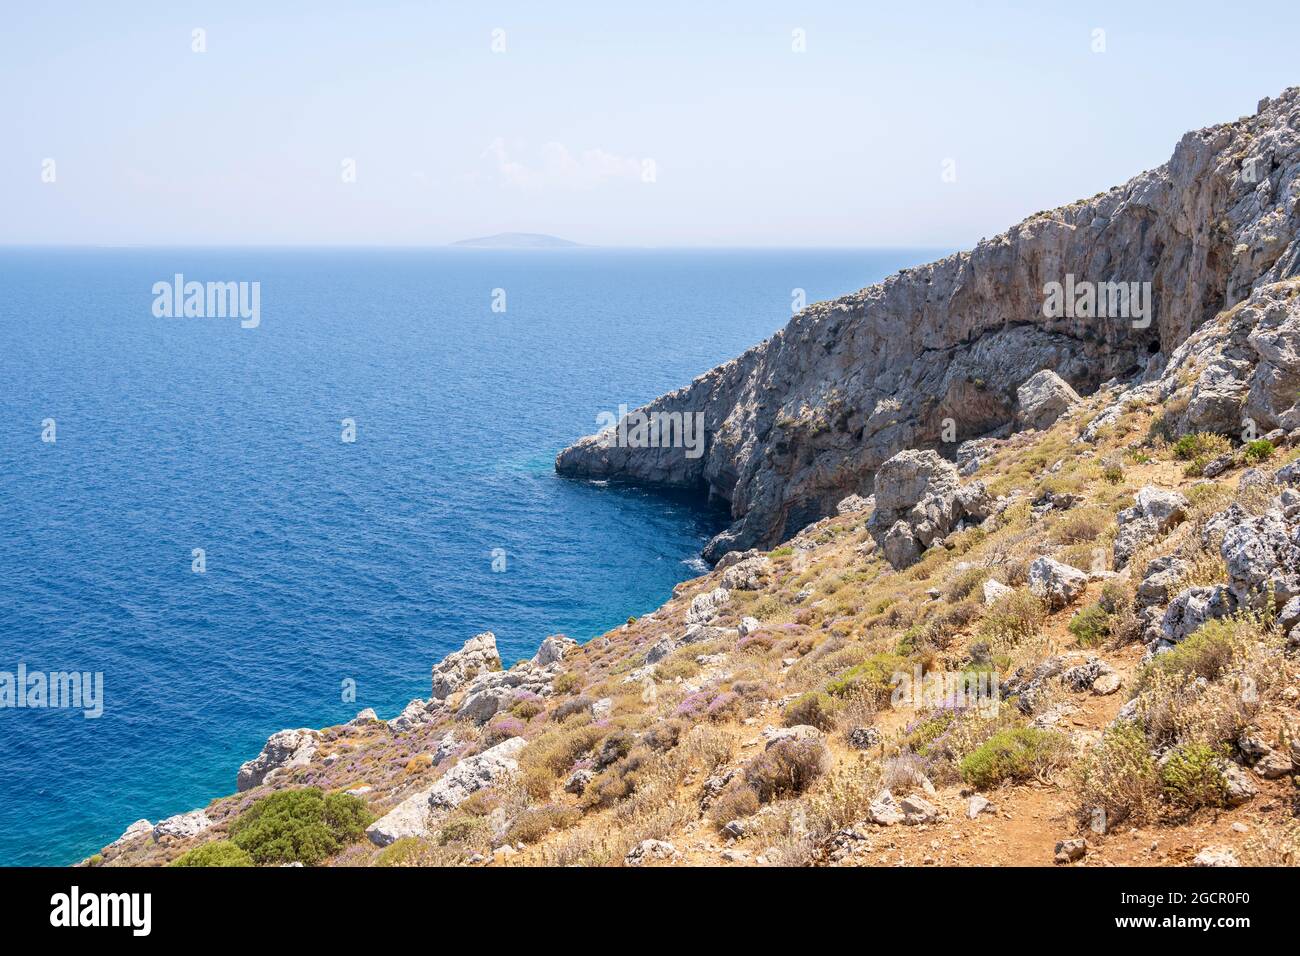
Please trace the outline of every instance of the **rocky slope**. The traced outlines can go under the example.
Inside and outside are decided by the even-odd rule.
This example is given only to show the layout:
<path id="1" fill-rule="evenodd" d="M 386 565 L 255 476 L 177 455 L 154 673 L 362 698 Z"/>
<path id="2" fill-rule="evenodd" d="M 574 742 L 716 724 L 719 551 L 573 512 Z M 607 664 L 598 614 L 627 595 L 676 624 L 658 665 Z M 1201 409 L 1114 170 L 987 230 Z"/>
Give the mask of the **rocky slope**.
<path id="1" fill-rule="evenodd" d="M 666 450 L 594 449 L 589 441 L 560 457 L 647 480 L 724 486 L 747 504 L 728 543 L 774 539 L 812 514 L 781 547 L 726 551 L 711 572 L 679 586 L 661 609 L 585 643 L 552 634 L 532 658 L 504 669 L 490 631 L 433 665 L 428 693 L 388 721 L 367 710 L 338 728 L 281 730 L 231 776 L 232 794 L 157 823 L 138 821 L 86 865 L 929 865 L 1300 865 L 1300 279 L 1295 279 L 1298 93 L 1290 91 L 1253 118 L 1186 137 L 1169 165 L 1081 207 L 1038 218 L 974 253 L 915 272 L 797 317 L 779 336 L 659 403 L 706 411 L 715 439 L 704 459 L 682 465 Z M 996 293 L 1031 310 L 1033 288 L 1068 252 L 1112 277 L 1141 264 L 1161 289 L 1152 328 L 1017 319 Z M 968 440 L 925 449 L 929 415 L 962 413 Z M 1249 146 L 1271 171 L 1247 197 L 1235 178 Z M 925 305 L 942 276 L 950 291 Z M 908 364 L 888 372 L 880 352 Z M 1238 241 L 1220 258 L 1223 231 Z"/>
<path id="2" fill-rule="evenodd" d="M 970 250 L 899 274 L 862 291 L 807 308 L 771 339 L 643 408 L 643 412 L 703 413 L 708 445 L 702 457 L 690 458 L 679 448 L 618 447 L 591 435 L 559 454 L 555 466 L 562 475 L 633 480 L 692 488 L 729 502 L 735 523 L 709 545 L 705 555 L 715 560 L 728 550 L 775 545 L 832 510 L 845 495 L 870 488 L 875 469 L 901 449 L 936 447 L 951 455 L 958 442 L 996 431 L 1016 419 L 1018 387 L 1040 369 L 1053 369 L 1074 388 L 1087 394 L 1107 380 L 1162 368 L 1165 360 L 1219 312 L 1249 298 L 1256 289 L 1300 274 L 1297 201 L 1300 170 L 1300 92 L 1292 89 L 1260 104 L 1257 115 L 1184 135 L 1169 162 L 1091 199 L 1037 215 Z M 1143 318 L 1044 318 L 1044 288 L 1071 275 L 1082 282 L 1150 283 L 1152 314 Z M 1283 423 L 1260 416 L 1262 431 Z"/>

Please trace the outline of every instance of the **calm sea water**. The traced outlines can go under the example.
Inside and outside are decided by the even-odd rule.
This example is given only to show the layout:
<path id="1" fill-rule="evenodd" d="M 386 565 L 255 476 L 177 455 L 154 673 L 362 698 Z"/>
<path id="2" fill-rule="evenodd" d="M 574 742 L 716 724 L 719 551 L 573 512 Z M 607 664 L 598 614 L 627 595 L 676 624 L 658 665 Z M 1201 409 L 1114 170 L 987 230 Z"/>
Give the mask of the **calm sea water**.
<path id="1" fill-rule="evenodd" d="M 233 790 L 236 769 L 278 728 L 330 725 L 372 706 L 385 718 L 428 690 L 429 665 L 479 631 L 493 629 L 507 663 L 530 655 L 543 637 L 559 631 L 584 640 L 661 603 L 676 582 L 699 573 L 698 549 L 726 518 L 669 495 L 557 479 L 552 461 L 559 448 L 595 428 L 596 414 L 668 391 L 771 334 L 787 321 L 794 287 L 813 301 L 850 291 L 935 255 L 926 251 L 498 251 L 36 250 L 0 250 L 0 669 L 102 671 L 105 713 L 95 720 L 70 710 L 0 709 L 0 864 L 65 864 L 93 852 L 142 815 L 155 821 Z M 155 319 L 151 287 L 179 272 L 188 279 L 261 282 L 261 326 L 243 330 L 234 319 Z M 341 441 L 345 417 L 356 422 L 356 442 Z M 494 289 L 505 289 L 505 313 L 491 311 Z M 206 573 L 191 571 L 195 548 L 206 553 Z M 40 440 L 45 419 L 55 419 L 55 443 Z M 356 681 L 356 702 L 342 699 L 346 680 Z"/>

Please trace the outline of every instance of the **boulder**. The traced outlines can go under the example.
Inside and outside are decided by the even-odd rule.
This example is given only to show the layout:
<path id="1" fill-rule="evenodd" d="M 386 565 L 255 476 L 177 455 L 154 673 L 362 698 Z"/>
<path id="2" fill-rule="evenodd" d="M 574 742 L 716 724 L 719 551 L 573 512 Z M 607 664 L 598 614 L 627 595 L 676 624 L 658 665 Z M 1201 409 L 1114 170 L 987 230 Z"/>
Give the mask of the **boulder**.
<path id="1" fill-rule="evenodd" d="M 908 825 L 914 825 L 934 822 L 938 818 L 939 812 L 935 806 L 917 794 L 911 794 L 899 802 L 899 808 L 903 814 L 903 822 Z"/>
<path id="2" fill-rule="evenodd" d="M 1119 529 L 1113 545 L 1114 564 L 1117 569 L 1123 568 L 1138 549 L 1152 542 L 1184 520 L 1188 503 L 1186 498 L 1179 493 L 1145 485 L 1136 495 L 1135 505 L 1116 514 Z"/>
<path id="3" fill-rule="evenodd" d="M 426 787 L 410 795 L 367 828 L 366 833 L 371 842 L 380 847 L 387 846 L 405 837 L 427 837 L 430 833 L 431 816 L 429 802 L 430 787 Z"/>
<path id="4" fill-rule="evenodd" d="M 887 826 L 903 822 L 905 818 L 905 814 L 889 790 L 882 790 L 868 806 L 868 817 L 872 823 L 883 826 Z"/>
<path id="5" fill-rule="evenodd" d="M 527 744 L 523 737 L 513 737 L 478 754 L 464 759 L 447 771 L 428 791 L 427 805 L 434 810 L 452 809 L 478 790 L 491 786 L 517 772 L 518 768 L 517 757 Z"/>
<path id="6" fill-rule="evenodd" d="M 568 652 L 578 647 L 578 642 L 566 636 L 557 634 L 549 636 L 543 640 L 531 662 L 535 667 L 542 668 L 549 667 L 562 661 Z"/>
<path id="7" fill-rule="evenodd" d="M 241 792 L 260 785 L 280 771 L 308 765 L 316 752 L 320 736 L 317 731 L 304 728 L 279 731 L 270 737 L 257 757 L 242 764 L 237 773 L 237 791 Z"/>
<path id="8" fill-rule="evenodd" d="M 1275 509 L 1260 516 L 1250 517 L 1228 529 L 1224 535 L 1220 552 L 1227 566 L 1230 592 L 1241 605 L 1252 608 L 1262 608 L 1267 593 L 1271 593 L 1277 607 L 1282 607 L 1294 597 L 1300 596 L 1300 525 L 1291 528 L 1281 512 Z"/>
<path id="9" fill-rule="evenodd" d="M 758 556 L 744 560 L 724 570 L 721 581 L 722 587 L 729 590 L 751 591 L 760 589 L 771 574 L 771 561 L 766 557 Z"/>
<path id="10" fill-rule="evenodd" d="M 1258 793 L 1258 789 L 1245 772 L 1236 764 L 1226 760 L 1221 760 L 1218 765 L 1225 784 L 1225 802 L 1230 807 L 1235 807 L 1243 805 L 1255 797 Z"/>
<path id="11" fill-rule="evenodd" d="M 1028 584 L 1030 592 L 1042 600 L 1052 610 L 1064 607 L 1076 600 L 1087 588 L 1088 578 L 1086 573 L 1049 557 L 1043 556 L 1034 560 L 1029 567 Z"/>
<path id="12" fill-rule="evenodd" d="M 676 649 L 676 645 L 670 637 L 663 637 L 649 648 L 646 654 L 645 660 L 646 664 L 655 664 L 667 657 Z"/>
<path id="13" fill-rule="evenodd" d="M 564 786 L 565 792 L 576 795 L 580 795 L 584 792 L 586 787 L 594 777 L 593 771 L 585 769 L 574 770 L 567 779 Z"/>
<path id="14" fill-rule="evenodd" d="M 982 589 L 983 601 L 986 606 L 991 605 L 1003 598 L 1014 593 L 1014 589 L 1004 584 L 993 579 L 984 581 Z"/>
<path id="15" fill-rule="evenodd" d="M 1121 683 L 1121 679 L 1119 675 L 1115 673 L 1108 673 L 1098 676 L 1091 686 L 1092 693 L 1099 696 L 1106 696 L 1119 690 Z"/>
<path id="16" fill-rule="evenodd" d="M 723 606 L 730 601 L 730 591 L 723 587 L 717 587 L 710 591 L 696 596 L 692 601 L 686 616 L 686 624 L 706 624 L 718 614 Z"/>
<path id="17" fill-rule="evenodd" d="M 1187 563 L 1175 555 L 1166 555 L 1151 560 L 1147 565 L 1136 592 L 1135 609 L 1140 613 L 1148 608 L 1165 606 L 1173 596 L 1175 587 L 1182 582 L 1189 570 Z"/>
<path id="18" fill-rule="evenodd" d="M 624 861 L 627 866 L 639 866 L 653 861 L 670 859 L 678 855 L 674 845 L 666 841 L 651 839 L 646 839 L 633 846 L 626 855 Z"/>
<path id="19" fill-rule="evenodd" d="M 1081 859 L 1087 854 L 1087 843 L 1082 837 L 1060 841 L 1055 846 L 1054 859 L 1057 864 L 1067 864 Z"/>
<path id="20" fill-rule="evenodd" d="M 142 818 L 133 823 L 115 840 L 107 846 L 106 850 L 120 847 L 146 837 L 152 836 L 156 827 L 149 820 Z"/>
<path id="21" fill-rule="evenodd" d="M 389 728 L 395 732 L 407 731 L 419 725 L 433 721 L 438 708 L 436 704 L 431 708 L 429 703 L 422 699 L 413 699 L 403 710 L 400 714 L 388 721 Z"/>
<path id="22" fill-rule="evenodd" d="M 1225 586 L 1194 586 L 1181 591 L 1170 603 L 1161 620 L 1159 637 L 1165 646 L 1171 646 L 1180 642 L 1195 632 L 1208 621 L 1229 616 L 1236 609 L 1236 602 Z"/>
<path id="23" fill-rule="evenodd" d="M 172 816 L 161 821 L 152 829 L 155 840 L 167 837 L 181 839 L 189 838 L 195 836 L 211 827 L 213 823 L 202 808 Z"/>
<path id="24" fill-rule="evenodd" d="M 1056 422 L 1062 415 L 1081 403 L 1082 399 L 1073 388 L 1051 369 L 1044 369 L 1031 377 L 1017 388 L 1018 409 L 1015 418 L 1021 427 L 1029 429 L 1046 429 Z"/>
<path id="25" fill-rule="evenodd" d="M 931 450 L 907 450 L 894 456 L 882 464 L 875 477 L 875 509 L 866 526 L 891 566 L 897 570 L 915 564 L 923 551 L 956 529 L 985 520 L 990 512 L 992 501 L 982 481 L 962 486 L 955 466 Z"/>
<path id="26" fill-rule="evenodd" d="M 460 650 L 449 655 L 432 668 L 432 700 L 442 701 L 459 690 L 481 673 L 501 670 L 501 662 L 496 643 L 495 635 L 489 631 L 477 635 L 466 642 Z"/>
<path id="27" fill-rule="evenodd" d="M 1228 847 L 1213 846 L 1202 849 L 1194 858 L 1191 864 L 1195 867 L 1237 867 L 1241 866 L 1234 850 Z"/>

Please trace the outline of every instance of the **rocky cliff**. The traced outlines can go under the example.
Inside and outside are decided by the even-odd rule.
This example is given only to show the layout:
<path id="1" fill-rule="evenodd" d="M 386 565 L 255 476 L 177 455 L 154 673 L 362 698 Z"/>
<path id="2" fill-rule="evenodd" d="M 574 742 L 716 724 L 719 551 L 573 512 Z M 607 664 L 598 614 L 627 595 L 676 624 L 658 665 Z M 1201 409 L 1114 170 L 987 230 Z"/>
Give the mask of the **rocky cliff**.
<path id="1" fill-rule="evenodd" d="M 1017 417 L 1017 389 L 1041 369 L 1051 369 L 1085 395 L 1109 379 L 1161 372 L 1168 357 L 1219 312 L 1249 298 L 1254 290 L 1299 275 L 1300 88 L 1261 102 L 1254 116 L 1185 134 L 1168 163 L 1087 200 L 1037 215 L 975 247 L 830 302 L 812 304 L 772 338 L 639 410 L 644 413 L 702 413 L 706 437 L 705 453 L 691 458 L 682 447 L 632 447 L 599 435 L 587 436 L 558 455 L 555 468 L 561 475 L 663 484 L 694 489 L 729 502 L 734 523 L 707 546 L 706 557 L 716 559 L 728 551 L 776 544 L 827 513 L 848 494 L 870 489 L 876 468 L 903 448 L 936 448 L 951 458 L 962 441 L 998 431 Z M 1097 303 L 1048 318 L 1044 306 L 1049 284 L 1120 283 L 1149 290 L 1151 307 L 1139 316 L 1137 302 L 1121 316 Z M 1219 368 L 1219 379 L 1235 375 L 1230 363 Z"/>

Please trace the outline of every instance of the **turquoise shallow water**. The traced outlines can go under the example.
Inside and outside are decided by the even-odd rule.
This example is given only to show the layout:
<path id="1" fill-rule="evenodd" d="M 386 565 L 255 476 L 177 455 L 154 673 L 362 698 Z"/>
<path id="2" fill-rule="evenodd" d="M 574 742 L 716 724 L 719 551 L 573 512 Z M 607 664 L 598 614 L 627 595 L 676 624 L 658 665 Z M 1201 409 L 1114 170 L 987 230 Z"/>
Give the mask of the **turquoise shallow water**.
<path id="1" fill-rule="evenodd" d="M 662 603 L 675 583 L 700 572 L 699 547 L 726 519 L 690 501 L 649 491 L 561 480 L 552 473 L 555 452 L 596 427 L 596 414 L 669 391 L 771 334 L 788 320 L 792 288 L 804 288 L 809 302 L 850 291 L 935 255 L 924 251 L 499 251 L 0 250 L 0 670 L 77 670 L 104 674 L 104 714 L 96 720 L 66 709 L 0 709 L 0 864 L 63 864 L 93 852 L 141 815 L 156 820 L 233 790 L 235 771 L 278 728 L 339 723 L 369 705 L 386 717 L 428 690 L 429 665 L 479 631 L 493 629 L 507 662 L 530 655 L 544 636 L 560 631 L 583 640 Z M 179 272 L 194 280 L 260 282 L 261 325 L 242 330 L 235 319 L 157 319 L 151 287 Z M 56 442 L 41 442 L 42 421 L 55 419 Z M 356 442 L 340 441 L 345 417 L 356 422 Z M 506 312 L 492 312 L 493 289 L 505 289 Z M 206 552 L 205 574 L 190 568 L 195 547 Z M 343 700 L 343 682 L 355 681 L 356 702 Z"/>

